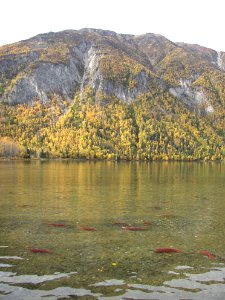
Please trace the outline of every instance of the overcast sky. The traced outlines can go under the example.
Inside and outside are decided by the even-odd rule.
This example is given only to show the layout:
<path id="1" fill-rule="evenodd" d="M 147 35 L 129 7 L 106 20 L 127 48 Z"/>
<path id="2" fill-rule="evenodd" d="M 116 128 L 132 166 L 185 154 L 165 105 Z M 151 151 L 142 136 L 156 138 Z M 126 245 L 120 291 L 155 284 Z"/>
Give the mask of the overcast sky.
<path id="1" fill-rule="evenodd" d="M 148 32 L 161 34 L 174 42 L 182 42 L 198 44 L 220 51 L 225 51 L 225 38 L 224 34 L 225 22 L 225 0 L 1 0 L 0 11 L 0 45 L 7 44 L 29 38 L 40 33 L 70 29 L 77 30 L 83 28 L 100 28 L 115 31 L 118 33 L 143 34 Z"/>

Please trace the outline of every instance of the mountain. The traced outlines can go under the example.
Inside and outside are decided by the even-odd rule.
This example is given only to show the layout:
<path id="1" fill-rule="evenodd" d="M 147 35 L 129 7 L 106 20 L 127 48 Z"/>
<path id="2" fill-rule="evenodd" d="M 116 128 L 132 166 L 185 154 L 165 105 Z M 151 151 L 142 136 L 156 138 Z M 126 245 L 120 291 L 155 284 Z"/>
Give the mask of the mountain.
<path id="1" fill-rule="evenodd" d="M 225 71 L 225 52 L 219 52 L 198 45 L 175 43 L 160 35 L 151 33 L 140 35 L 127 35 L 99 29 L 84 29 L 42 34 L 21 42 L 0 47 L 0 96 L 2 131 L 2 149 L 9 143 L 8 138 L 19 147 L 25 147 L 27 152 L 45 156 L 93 157 L 102 158 L 120 157 L 130 159 L 186 159 L 221 158 L 225 157 L 224 149 Z M 78 145 L 73 155 L 67 143 L 68 151 L 60 150 L 46 150 L 44 144 L 63 129 L 72 127 L 74 140 L 79 144 L 77 132 L 81 129 L 83 122 L 87 122 L 86 131 L 79 133 L 79 139 L 94 139 L 90 131 L 95 128 L 96 139 L 102 141 L 95 145 L 101 154 L 97 155 L 92 145 L 87 155 L 83 150 L 79 152 Z M 106 131 L 107 122 L 119 122 L 130 130 L 130 137 L 126 142 L 121 140 L 121 129 L 115 125 L 114 130 L 118 131 L 118 144 L 130 143 L 130 149 L 123 153 L 110 144 L 111 134 L 101 133 L 100 129 Z M 18 114 L 31 117 L 29 124 Z M 29 127 L 32 136 L 23 136 Z M 47 127 L 51 128 L 51 137 L 45 132 Z M 119 118 L 119 111 L 126 115 L 123 120 Z M 192 147 L 204 150 L 195 153 Z M 37 141 L 32 144 L 30 139 L 36 137 Z M 142 135 L 146 136 L 146 141 L 142 144 Z M 82 149 L 91 144 L 87 140 Z M 98 115 L 101 125 L 97 124 L 96 115 Z M 112 110 L 117 113 L 112 120 Z M 178 136 L 171 134 L 174 129 Z M 172 149 L 168 155 L 168 146 Z M 109 112 L 108 119 L 104 119 Z M 127 125 L 125 120 L 130 120 Z"/>
<path id="2" fill-rule="evenodd" d="M 207 110 L 214 106 L 210 101 L 210 94 L 204 81 L 213 73 L 214 79 L 210 84 L 214 90 L 210 92 L 216 94 L 217 76 L 224 76 L 225 66 L 225 53 L 216 51 L 196 45 L 190 45 L 182 43 L 174 43 L 160 35 L 152 34 L 146 34 L 137 36 L 117 34 L 110 31 L 91 29 L 84 29 L 77 31 L 66 31 L 54 33 L 41 34 L 28 40 L 13 44 L 0 47 L 1 101 L 11 104 L 29 102 L 36 98 L 46 102 L 51 94 L 58 94 L 68 99 L 72 100 L 77 92 L 83 95 L 91 92 L 96 101 L 106 100 L 114 96 L 126 102 L 134 101 L 139 96 L 149 92 L 154 88 L 167 90 L 190 106 L 204 102 Z"/>

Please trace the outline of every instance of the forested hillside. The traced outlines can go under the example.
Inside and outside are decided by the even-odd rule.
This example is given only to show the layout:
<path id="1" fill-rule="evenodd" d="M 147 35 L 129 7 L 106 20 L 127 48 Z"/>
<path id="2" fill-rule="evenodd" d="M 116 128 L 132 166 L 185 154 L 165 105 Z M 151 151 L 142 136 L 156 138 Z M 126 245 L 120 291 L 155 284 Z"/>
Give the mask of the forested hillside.
<path id="1" fill-rule="evenodd" d="M 174 43 L 159 35 L 149 34 L 139 36 L 121 35 L 108 31 L 86 29 L 78 31 L 69 31 L 39 35 L 29 40 L 0 47 L 0 157 L 15 156 L 29 158 L 68 158 L 146 160 L 224 160 L 225 153 L 225 53 L 195 45 L 180 43 Z"/>
<path id="2" fill-rule="evenodd" d="M 72 104 L 65 101 L 61 102 L 55 98 L 45 105 L 36 100 L 32 105 L 22 104 L 15 106 L 1 106 L 1 156 L 39 157 L 54 158 L 58 157 L 67 158 L 107 159 L 168 160 L 194 160 L 198 159 L 215 160 L 225 158 L 224 114 L 203 117 L 191 112 L 184 108 L 170 94 L 163 97 L 150 99 L 146 97 L 132 104 L 128 104 L 114 100 L 106 105 L 95 104 L 91 101 L 80 101 L 76 98 Z"/>

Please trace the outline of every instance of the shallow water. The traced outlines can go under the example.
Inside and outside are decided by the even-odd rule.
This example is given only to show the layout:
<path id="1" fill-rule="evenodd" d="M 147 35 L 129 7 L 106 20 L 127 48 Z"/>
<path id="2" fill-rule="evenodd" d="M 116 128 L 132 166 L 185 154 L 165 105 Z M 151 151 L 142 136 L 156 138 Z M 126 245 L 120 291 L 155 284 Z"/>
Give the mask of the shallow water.
<path id="1" fill-rule="evenodd" d="M 224 200 L 225 188 L 225 165 L 221 163 L 148 163 L 65 161 L 0 161 L 0 299 L 8 299 L 96 299 L 225 299 L 225 249 L 225 204 Z M 160 247 L 181 249 L 181 253 L 155 253 L 155 249 Z M 216 260 L 211 260 L 198 252 L 203 250 L 208 250 L 216 256 Z M 124 230 L 124 224 L 145 229 L 140 231 Z M 30 249 L 45 249 L 51 253 L 33 253 Z M 97 229 L 93 231 L 81 230 L 83 226 Z"/>

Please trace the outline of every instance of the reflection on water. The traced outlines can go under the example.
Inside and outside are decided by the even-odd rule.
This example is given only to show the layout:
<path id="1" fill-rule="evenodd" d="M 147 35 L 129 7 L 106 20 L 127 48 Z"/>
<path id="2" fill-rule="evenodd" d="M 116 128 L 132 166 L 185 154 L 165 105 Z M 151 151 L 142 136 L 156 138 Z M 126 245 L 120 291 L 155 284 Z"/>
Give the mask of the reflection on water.
<path id="1" fill-rule="evenodd" d="M 65 287 L 60 287 L 49 290 L 38 290 L 33 287 L 38 284 L 58 279 L 71 277 L 74 273 L 64 274 L 57 274 L 40 276 L 34 275 L 22 275 L 18 276 L 14 273 L 10 272 L 0 272 L 0 291 L 2 294 L 1 298 L 7 300 L 15 299 L 19 300 L 42 299 L 65 299 L 73 296 L 77 298 L 80 297 L 87 299 L 97 299 L 101 300 L 106 299 L 157 299 L 161 300 L 188 299 L 223 300 L 225 295 L 225 290 L 223 285 L 225 276 L 225 268 L 220 267 L 201 274 L 191 274 L 185 273 L 179 275 L 184 275 L 187 277 L 183 279 L 174 279 L 164 282 L 162 286 L 155 286 L 140 284 L 129 284 L 122 280 L 110 279 L 90 285 L 89 285 L 88 289 Z M 108 288 L 112 295 L 107 297 L 103 295 L 102 290 L 106 292 Z M 28 289 L 17 284 L 29 284 Z M 175 269 L 183 269 L 178 267 Z"/>
<path id="2" fill-rule="evenodd" d="M 14 299 L 20 300 L 43 299 L 58 299 L 63 297 L 67 298 L 69 296 L 98 296 L 98 294 L 92 294 L 91 291 L 84 289 L 75 289 L 68 287 L 62 287 L 56 288 L 52 290 L 47 291 L 35 289 L 33 289 L 33 286 L 45 282 L 62 278 L 67 278 L 74 273 L 64 274 L 57 274 L 40 276 L 34 275 L 22 275 L 18 276 L 14 273 L 10 272 L 0 272 L 0 291 L 2 294 L 0 298 L 8 300 L 16 300 Z M 17 284 L 30 284 L 31 289 L 15 285 Z"/>
<path id="3" fill-rule="evenodd" d="M 46 161 L 20 162 L 0 161 L 0 299 L 61 299 L 81 297 L 88 299 L 225 299 L 224 279 L 225 275 L 224 259 L 225 207 L 224 197 L 225 189 L 225 165 L 221 163 L 138 163 Z M 181 253 L 155 253 L 155 248 L 179 248 Z M 205 250 L 216 255 L 216 260 L 211 260 L 200 253 Z M 123 230 L 124 224 L 146 230 Z M 93 231 L 81 230 L 83 228 L 97 228 Z"/>

